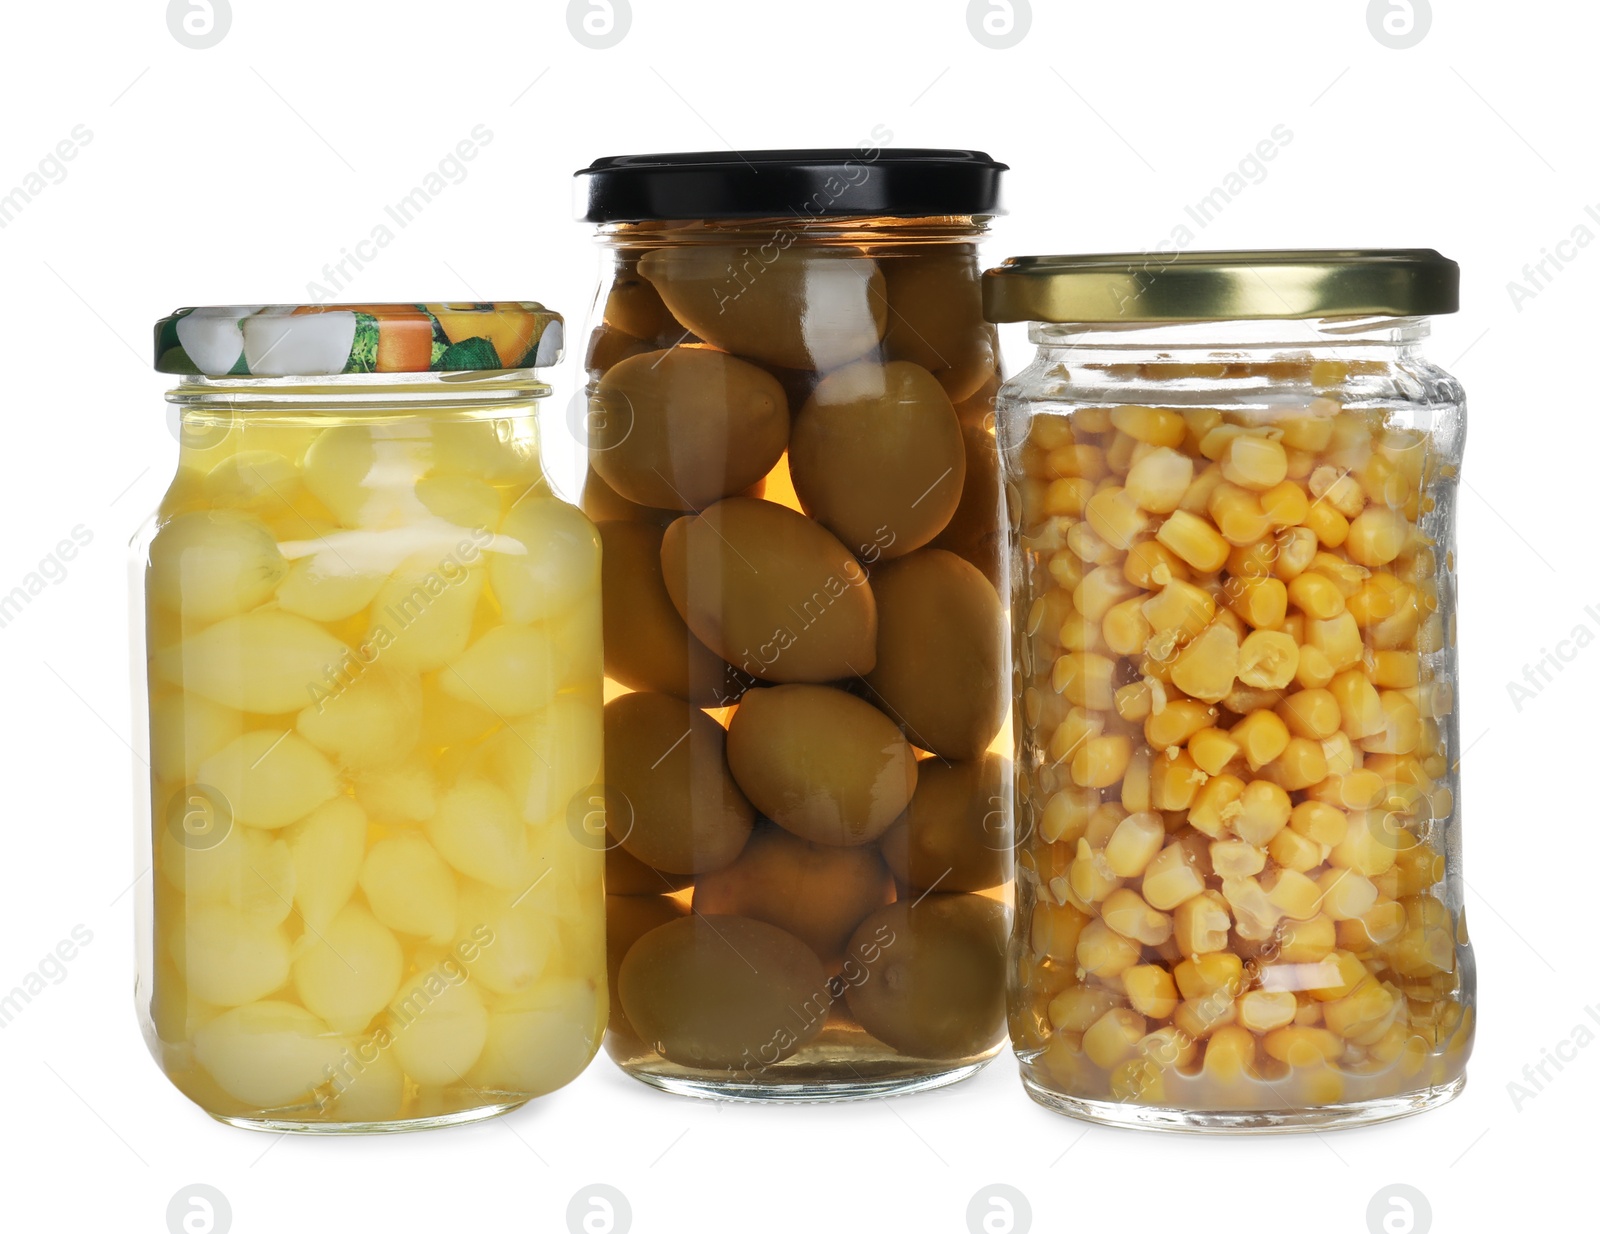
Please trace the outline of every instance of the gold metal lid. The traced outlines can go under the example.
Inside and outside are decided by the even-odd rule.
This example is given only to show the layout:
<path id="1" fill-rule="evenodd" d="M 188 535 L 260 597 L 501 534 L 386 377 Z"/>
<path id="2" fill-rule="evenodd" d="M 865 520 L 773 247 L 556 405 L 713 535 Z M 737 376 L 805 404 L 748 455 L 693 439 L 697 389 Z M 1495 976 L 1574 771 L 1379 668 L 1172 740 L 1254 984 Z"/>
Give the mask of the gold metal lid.
<path id="1" fill-rule="evenodd" d="M 1459 306 L 1459 266 L 1432 249 L 1279 250 L 1027 256 L 1011 258 L 982 276 L 985 315 L 990 322 L 1117 323 L 1377 316 L 1421 316 L 1456 312 Z"/>

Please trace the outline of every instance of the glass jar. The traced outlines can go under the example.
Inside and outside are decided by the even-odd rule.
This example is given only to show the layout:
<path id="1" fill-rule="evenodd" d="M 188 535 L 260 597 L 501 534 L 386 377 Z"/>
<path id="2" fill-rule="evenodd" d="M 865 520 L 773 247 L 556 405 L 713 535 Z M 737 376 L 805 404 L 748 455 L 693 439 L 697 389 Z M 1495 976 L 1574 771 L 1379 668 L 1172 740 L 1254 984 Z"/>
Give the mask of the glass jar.
<path id="1" fill-rule="evenodd" d="M 755 1099 L 840 1099 L 937 1086 L 969 1075 L 996 1053 L 1004 1037 L 1003 957 L 1010 864 L 1000 476 L 990 408 L 999 377 L 994 329 L 982 319 L 976 246 L 997 206 L 998 165 L 977 152 L 866 149 L 603 158 L 584 171 L 588 220 L 599 224 L 605 264 L 587 356 L 590 472 L 583 502 L 604 539 L 609 948 L 615 987 L 607 1050 L 630 1075 L 673 1093 Z"/>
<path id="2" fill-rule="evenodd" d="M 602 758 L 599 537 L 584 514 L 553 496 L 541 468 L 536 412 L 548 390 L 534 370 L 560 358 L 562 321 L 534 303 L 208 308 L 181 310 L 156 326 L 157 369 L 174 374 L 181 449 L 175 481 L 136 545 L 146 670 L 137 675 L 148 782 L 144 861 L 153 868 L 141 914 L 138 1007 L 149 1048 L 172 1082 L 210 1115 L 234 1125 L 288 1131 L 390 1131 L 466 1122 L 503 1112 L 570 1082 L 595 1054 L 605 1017 L 603 854 L 581 825 Z"/>
<path id="3" fill-rule="evenodd" d="M 1009 987 L 1011 1030 L 1027 1091 L 1044 1106 L 1103 1123 L 1174 1130 L 1261 1131 L 1368 1123 L 1440 1105 L 1460 1092 L 1473 1032 L 1474 965 L 1464 922 L 1458 813 L 1454 511 L 1465 424 L 1462 388 L 1421 353 L 1431 314 L 1456 311 L 1458 268 L 1431 250 L 1016 258 L 985 276 L 989 319 L 1028 322 L 1037 358 L 1003 388 L 996 407 L 1011 506 L 1019 879 Z"/>

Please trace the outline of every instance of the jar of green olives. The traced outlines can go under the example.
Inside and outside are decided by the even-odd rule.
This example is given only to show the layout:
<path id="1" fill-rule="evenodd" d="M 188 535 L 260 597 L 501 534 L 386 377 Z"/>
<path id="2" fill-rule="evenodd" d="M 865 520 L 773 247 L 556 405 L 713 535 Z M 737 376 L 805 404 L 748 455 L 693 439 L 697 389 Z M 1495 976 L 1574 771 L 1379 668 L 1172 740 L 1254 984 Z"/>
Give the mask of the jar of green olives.
<path id="1" fill-rule="evenodd" d="M 995 330 L 982 319 L 977 246 L 997 208 L 1001 165 L 980 152 L 888 149 L 862 148 L 602 158 L 579 174 L 605 259 L 586 359 L 588 476 L 582 503 L 603 536 L 608 947 L 613 993 L 607 1050 L 628 1074 L 672 1093 L 754 1099 L 841 1099 L 938 1086 L 975 1073 L 1004 1041 L 1004 951 L 1011 875 L 1003 505 L 991 406 L 999 378 Z"/>

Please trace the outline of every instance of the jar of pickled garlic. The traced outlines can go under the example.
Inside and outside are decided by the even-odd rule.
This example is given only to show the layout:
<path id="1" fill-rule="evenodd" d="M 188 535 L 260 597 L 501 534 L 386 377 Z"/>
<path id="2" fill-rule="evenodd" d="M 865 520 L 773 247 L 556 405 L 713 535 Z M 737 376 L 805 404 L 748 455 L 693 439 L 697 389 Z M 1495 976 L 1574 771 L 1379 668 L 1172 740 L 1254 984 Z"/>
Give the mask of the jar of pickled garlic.
<path id="1" fill-rule="evenodd" d="M 1001 389 L 997 411 L 1013 533 L 1011 593 L 1016 704 L 1017 915 L 1008 966 L 1011 1031 L 1026 1088 L 1040 1104 L 1101 1123 L 1175 1130 L 1261 1131 L 1368 1123 L 1426 1109 L 1459 1093 L 1473 1034 L 1474 967 L 1464 921 L 1458 812 L 1454 513 L 1465 426 L 1462 388 L 1422 354 L 1431 315 L 1457 310 L 1458 268 L 1430 249 L 1015 258 L 984 276 L 989 319 L 1028 322 L 1037 357 Z"/>
<path id="2" fill-rule="evenodd" d="M 581 825 L 603 754 L 599 535 L 583 513 L 554 494 L 542 468 L 536 412 L 548 389 L 536 372 L 561 356 L 562 319 L 533 303 L 236 307 L 181 310 L 156 326 L 157 369 L 174 374 L 181 449 L 175 481 L 138 546 L 143 595 L 149 887 L 140 921 L 139 1013 L 152 1054 L 177 1088 L 214 1117 L 239 1126 L 295 1131 L 390 1131 L 465 1122 L 504 1112 L 570 1082 L 597 1051 L 605 1018 L 603 851 Z"/>
<path id="3" fill-rule="evenodd" d="M 603 539 L 608 932 L 615 995 L 606 1049 L 628 1074 L 673 1093 L 755 1099 L 841 1099 L 937 1086 L 974 1073 L 1004 1041 L 1004 948 L 1011 861 L 1001 482 L 991 409 L 999 378 L 994 329 L 982 319 L 977 246 L 998 206 L 999 165 L 978 152 L 867 148 L 603 158 L 580 174 L 603 251 L 603 277 L 587 353 L 589 477 L 583 500 Z"/>

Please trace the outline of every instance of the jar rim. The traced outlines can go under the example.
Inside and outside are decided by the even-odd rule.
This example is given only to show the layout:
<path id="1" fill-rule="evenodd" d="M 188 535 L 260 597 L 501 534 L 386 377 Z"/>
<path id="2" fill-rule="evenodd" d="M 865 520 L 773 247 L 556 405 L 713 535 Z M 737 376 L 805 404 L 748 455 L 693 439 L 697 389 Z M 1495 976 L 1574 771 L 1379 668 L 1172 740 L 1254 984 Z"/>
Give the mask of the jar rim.
<path id="1" fill-rule="evenodd" d="M 1034 321 L 1088 326 L 1115 323 L 1265 320 L 1353 317 L 1411 317 L 1453 313 L 1459 309 L 1459 265 L 1432 249 L 1310 249 L 1018 256 L 983 274 L 985 316 L 992 322 Z"/>

